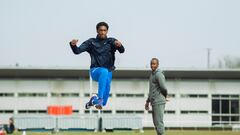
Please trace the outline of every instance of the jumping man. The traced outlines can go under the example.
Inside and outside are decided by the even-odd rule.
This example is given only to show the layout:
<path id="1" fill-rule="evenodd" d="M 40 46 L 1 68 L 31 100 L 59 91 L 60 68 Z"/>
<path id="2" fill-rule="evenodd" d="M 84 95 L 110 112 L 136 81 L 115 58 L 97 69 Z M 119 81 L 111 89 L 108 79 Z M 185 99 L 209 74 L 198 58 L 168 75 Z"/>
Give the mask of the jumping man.
<path id="1" fill-rule="evenodd" d="M 70 43 L 70 45 L 74 54 L 79 54 L 86 51 L 90 54 L 91 60 L 90 73 L 93 80 L 98 82 L 98 94 L 91 97 L 89 101 L 89 102 L 86 103 L 85 108 L 88 109 L 92 106 L 94 106 L 98 109 L 103 109 L 101 108 L 107 104 L 107 103 L 110 91 L 111 82 L 112 78 L 112 71 L 115 70 L 114 61 L 115 63 L 115 52 L 117 51 L 120 53 L 124 53 L 125 50 L 121 42 L 114 38 L 109 38 L 107 37 L 108 29 L 109 27 L 107 23 L 103 22 L 99 22 L 96 26 L 97 34 L 96 38 L 91 38 L 82 43 L 80 46 L 77 46 L 78 39 L 73 39 Z"/>

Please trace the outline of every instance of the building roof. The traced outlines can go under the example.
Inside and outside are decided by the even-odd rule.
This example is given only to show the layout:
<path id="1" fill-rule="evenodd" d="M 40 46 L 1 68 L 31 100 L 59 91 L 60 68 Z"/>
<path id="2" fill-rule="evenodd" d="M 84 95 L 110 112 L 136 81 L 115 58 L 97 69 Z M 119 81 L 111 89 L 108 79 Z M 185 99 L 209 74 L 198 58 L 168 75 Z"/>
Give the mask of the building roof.
<path id="1" fill-rule="evenodd" d="M 0 68 L 0 78 L 71 78 L 75 79 L 84 78 L 88 78 L 89 76 L 89 69 L 87 68 L 34 68 L 30 68 L 10 67 L 6 67 L 4 68 Z M 173 69 L 167 68 L 163 70 L 166 78 L 169 79 L 240 79 L 240 69 Z M 123 69 L 118 69 L 113 72 L 113 78 L 124 78 L 147 79 L 152 71 L 149 69 L 125 68 L 125 69 L 121 68 Z"/>

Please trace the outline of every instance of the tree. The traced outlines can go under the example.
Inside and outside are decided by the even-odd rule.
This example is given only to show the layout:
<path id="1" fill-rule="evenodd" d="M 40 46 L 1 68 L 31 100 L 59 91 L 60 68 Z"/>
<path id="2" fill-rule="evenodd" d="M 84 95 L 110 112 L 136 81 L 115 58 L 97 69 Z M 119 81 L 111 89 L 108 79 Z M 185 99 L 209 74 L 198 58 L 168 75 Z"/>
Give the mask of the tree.
<path id="1" fill-rule="evenodd" d="M 218 68 L 240 68 L 240 57 L 225 56 L 224 56 L 222 60 L 221 58 L 218 62 Z"/>

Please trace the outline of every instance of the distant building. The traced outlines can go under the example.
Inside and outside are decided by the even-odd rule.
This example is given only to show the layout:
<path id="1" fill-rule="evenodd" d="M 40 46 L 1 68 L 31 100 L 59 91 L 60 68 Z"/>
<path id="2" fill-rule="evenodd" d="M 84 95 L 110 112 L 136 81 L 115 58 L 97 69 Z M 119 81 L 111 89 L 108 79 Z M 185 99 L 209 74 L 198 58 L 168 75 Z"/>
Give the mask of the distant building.
<path id="1" fill-rule="evenodd" d="M 167 81 L 167 86 L 171 99 L 166 105 L 165 120 L 166 127 L 205 127 L 215 125 L 228 125 L 240 123 L 240 70 L 191 70 L 167 69 L 164 70 Z M 74 114 L 80 114 L 97 113 L 98 111 L 94 109 L 85 111 L 84 106 L 88 100 L 91 93 L 97 93 L 97 84 L 94 82 L 92 86 L 93 91 L 90 90 L 91 84 L 89 80 L 89 73 L 88 69 L 78 69 L 32 68 L 22 68 L 17 67 L 13 68 L 0 68 L 0 124 L 7 123 L 9 118 L 14 114 L 46 114 L 48 105 L 73 105 Z M 151 115 L 151 111 L 145 111 L 144 106 L 148 93 L 148 78 L 151 70 L 143 69 L 119 69 L 114 72 L 111 90 L 111 95 L 107 107 L 103 109 L 103 114 L 135 114 L 142 117 L 144 127 L 153 127 Z"/>

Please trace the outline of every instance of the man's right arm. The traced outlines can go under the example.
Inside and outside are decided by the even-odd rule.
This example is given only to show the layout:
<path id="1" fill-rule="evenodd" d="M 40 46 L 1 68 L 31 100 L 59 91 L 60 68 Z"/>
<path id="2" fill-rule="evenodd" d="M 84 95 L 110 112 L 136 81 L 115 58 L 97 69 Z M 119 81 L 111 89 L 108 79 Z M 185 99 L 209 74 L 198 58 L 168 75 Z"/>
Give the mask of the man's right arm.
<path id="1" fill-rule="evenodd" d="M 148 96 L 148 97 L 145 103 L 145 110 L 149 110 L 150 97 L 149 93 Z"/>
<path id="2" fill-rule="evenodd" d="M 91 50 L 90 49 L 90 48 L 91 44 L 90 46 L 91 41 L 89 40 L 88 40 L 84 42 L 78 47 L 77 48 L 77 44 L 78 40 L 73 40 L 69 43 L 72 50 L 74 54 L 79 54 L 83 52 Z"/>
<path id="3" fill-rule="evenodd" d="M 150 103 L 149 99 L 147 99 L 145 105 L 145 110 L 149 110 L 149 103 Z"/>

